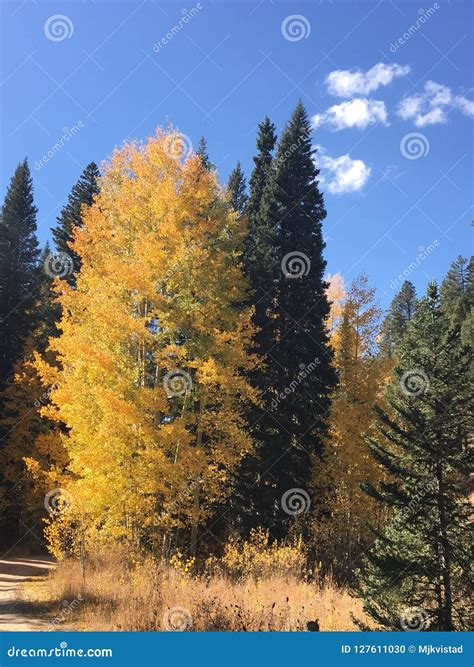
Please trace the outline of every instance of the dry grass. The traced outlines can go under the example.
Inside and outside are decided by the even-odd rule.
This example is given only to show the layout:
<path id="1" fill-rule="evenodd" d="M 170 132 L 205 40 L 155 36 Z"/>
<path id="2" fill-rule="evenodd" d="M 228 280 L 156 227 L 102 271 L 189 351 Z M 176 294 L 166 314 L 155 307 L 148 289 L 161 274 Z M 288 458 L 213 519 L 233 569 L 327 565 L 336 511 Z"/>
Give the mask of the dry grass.
<path id="1" fill-rule="evenodd" d="M 258 580 L 249 576 L 235 580 L 219 572 L 197 577 L 170 567 L 162 567 L 149 559 L 132 563 L 122 556 L 109 553 L 96 558 L 88 567 L 83 581 L 78 562 L 64 561 L 48 577 L 50 601 L 54 606 L 69 609 L 64 623 L 83 630 L 117 630 L 140 631 L 175 630 L 218 631 L 304 631 L 308 622 L 318 619 L 321 631 L 356 630 L 349 614 L 363 617 L 361 603 L 330 581 L 309 583 L 298 579 L 294 574 L 287 576 L 266 576 Z"/>

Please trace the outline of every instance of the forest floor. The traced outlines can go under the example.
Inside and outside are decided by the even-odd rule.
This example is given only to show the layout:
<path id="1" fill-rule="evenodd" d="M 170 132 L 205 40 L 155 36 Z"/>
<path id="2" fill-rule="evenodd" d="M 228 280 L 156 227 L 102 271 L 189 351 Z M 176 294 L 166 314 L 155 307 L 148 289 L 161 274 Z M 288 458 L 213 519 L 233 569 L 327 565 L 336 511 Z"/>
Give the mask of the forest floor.
<path id="1" fill-rule="evenodd" d="M 42 557 L 17 557 L 0 560 L 0 631 L 34 631 L 49 630 L 51 626 L 51 621 L 48 613 L 50 606 L 39 601 L 39 589 L 46 575 L 53 566 L 53 559 L 47 556 Z M 25 592 L 33 584 L 35 588 L 35 600 L 30 599 Z"/>
<path id="2" fill-rule="evenodd" d="M 68 559 L 57 564 L 49 557 L 17 557 L 0 561 L 0 631 L 103 630 L 154 631 L 171 630 L 226 631 L 305 631 L 311 622 L 324 631 L 357 630 L 352 617 L 364 618 L 361 601 L 353 598 L 344 587 L 339 587 L 331 579 L 306 581 L 295 573 L 284 574 L 276 570 L 258 577 L 244 576 L 235 580 L 217 569 L 204 575 L 194 575 L 186 569 L 179 571 L 169 566 L 163 566 L 149 558 L 136 560 L 116 550 L 99 553 L 89 560 L 84 574 L 76 560 Z"/>

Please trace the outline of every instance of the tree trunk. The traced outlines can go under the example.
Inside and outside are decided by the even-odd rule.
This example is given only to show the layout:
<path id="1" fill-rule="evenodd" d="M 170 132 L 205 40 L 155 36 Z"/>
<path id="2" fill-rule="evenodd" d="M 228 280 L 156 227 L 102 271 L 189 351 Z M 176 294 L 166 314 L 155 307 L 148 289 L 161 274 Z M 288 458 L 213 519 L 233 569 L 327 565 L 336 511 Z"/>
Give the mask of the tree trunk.
<path id="1" fill-rule="evenodd" d="M 442 551 L 442 577 L 444 593 L 444 602 L 441 617 L 441 630 L 448 631 L 453 631 L 452 608 L 451 568 L 451 553 L 449 541 L 447 534 L 447 519 L 446 515 L 443 482 L 443 473 L 440 463 L 437 464 L 436 474 L 438 485 L 438 507 L 440 526 L 440 539 Z"/>

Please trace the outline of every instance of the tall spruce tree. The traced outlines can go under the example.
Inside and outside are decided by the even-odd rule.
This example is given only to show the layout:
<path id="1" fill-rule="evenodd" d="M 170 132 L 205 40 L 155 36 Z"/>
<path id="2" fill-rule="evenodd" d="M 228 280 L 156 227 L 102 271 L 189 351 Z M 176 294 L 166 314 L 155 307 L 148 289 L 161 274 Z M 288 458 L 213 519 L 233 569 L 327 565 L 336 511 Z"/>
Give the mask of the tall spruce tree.
<path id="1" fill-rule="evenodd" d="M 207 142 L 204 136 L 201 136 L 198 144 L 198 148 L 196 153 L 201 159 L 202 164 L 204 168 L 210 171 L 216 167 L 211 161 L 209 157 L 207 146 Z"/>
<path id="2" fill-rule="evenodd" d="M 34 315 L 32 307 L 35 300 L 38 277 L 38 262 L 39 252 L 36 234 L 36 219 L 37 209 L 34 204 L 32 178 L 26 158 L 16 169 L 7 191 L 0 221 L 0 388 L 2 388 L 10 374 L 34 323 Z"/>
<path id="3" fill-rule="evenodd" d="M 246 181 L 245 176 L 241 168 L 240 162 L 236 162 L 238 163 L 229 176 L 228 185 L 227 187 L 229 200 L 234 210 L 242 214 L 244 212 L 248 199 L 246 191 Z"/>
<path id="4" fill-rule="evenodd" d="M 459 324 L 453 327 L 440 305 L 439 291 L 435 284 L 430 284 L 426 296 L 420 303 L 397 353 L 398 359 L 388 393 L 389 407 L 387 411 L 378 410 L 378 435 L 368 440 L 373 456 L 387 471 L 387 481 L 377 487 L 369 485 L 365 487 L 368 493 L 390 509 L 392 518 L 385 532 L 379 535 L 358 572 L 355 590 L 364 600 L 365 611 L 383 627 L 394 630 L 401 629 L 463 630 L 469 626 L 469 574 L 470 546 L 468 525 L 470 512 L 468 471 L 472 468 L 472 448 L 468 440 L 473 427 L 472 406 L 469 390 L 469 349 L 461 343 Z"/>
<path id="5" fill-rule="evenodd" d="M 467 345 L 472 341 L 472 330 L 474 322 L 472 312 L 474 301 L 474 265 L 473 258 L 467 259 L 459 256 L 452 264 L 446 276 L 441 285 L 440 293 L 441 297 L 441 305 L 450 318 L 452 323 L 457 323 L 461 325 L 462 335 L 463 340 Z"/>
<path id="6" fill-rule="evenodd" d="M 269 482 L 262 479 L 260 460 L 262 448 L 270 436 L 270 431 L 274 423 L 268 412 L 271 398 L 267 390 L 271 382 L 270 375 L 273 369 L 268 364 L 265 356 L 272 343 L 272 331 L 271 327 L 272 309 L 278 269 L 275 234 L 267 225 L 269 221 L 261 217 L 261 206 L 264 191 L 269 182 L 274 149 L 276 142 L 275 127 L 267 116 L 259 125 L 257 137 L 257 154 L 253 157 L 254 167 L 249 180 L 249 198 L 245 209 L 248 230 L 243 249 L 243 261 L 245 274 L 250 288 L 248 304 L 254 308 L 253 322 L 256 331 L 252 343 L 252 352 L 260 357 L 261 364 L 248 373 L 249 382 L 260 394 L 260 406 L 248 405 L 246 411 L 246 420 L 255 442 L 256 453 L 245 458 L 239 467 L 234 480 L 234 491 L 225 508 L 225 519 L 219 529 L 225 534 L 229 525 L 245 534 L 259 525 L 265 525 L 266 516 L 262 512 L 273 499 L 265 495 Z"/>
<path id="7" fill-rule="evenodd" d="M 91 206 L 99 190 L 98 180 L 100 175 L 99 170 L 95 162 L 91 162 L 85 168 L 76 184 L 73 187 L 68 197 L 67 203 L 63 208 L 57 220 L 57 225 L 52 231 L 52 235 L 58 251 L 67 255 L 71 258 L 73 271 L 68 271 L 65 277 L 70 284 L 74 284 L 74 274 L 80 270 L 80 257 L 70 248 L 70 242 L 72 241 L 74 228 L 82 225 L 82 206 Z"/>
<path id="8" fill-rule="evenodd" d="M 407 330 L 408 323 L 415 313 L 418 301 L 414 285 L 409 281 L 405 281 L 400 290 L 395 296 L 391 303 L 383 324 L 382 331 L 381 352 L 390 357 L 394 356 L 397 345 L 398 346 Z"/>
<path id="9" fill-rule="evenodd" d="M 258 225 L 263 236 L 265 252 L 263 256 L 270 269 L 267 280 L 259 288 L 267 296 L 268 306 L 259 343 L 260 351 L 265 363 L 262 380 L 264 390 L 264 412 L 259 423 L 262 443 L 258 463 L 258 483 L 254 492 L 254 503 L 260 523 L 270 528 L 275 538 L 285 535 L 293 518 L 292 509 L 286 500 L 291 489 L 307 490 L 313 456 L 321 452 L 323 436 L 326 432 L 331 392 L 337 381 L 328 340 L 327 322 L 329 307 L 326 291 L 327 285 L 323 278 L 326 263 L 323 257 L 324 244 L 322 236 L 321 224 L 326 215 L 322 194 L 319 190 L 311 137 L 311 125 L 303 105 L 299 102 L 281 137 L 276 156 L 271 165 L 258 216 Z"/>

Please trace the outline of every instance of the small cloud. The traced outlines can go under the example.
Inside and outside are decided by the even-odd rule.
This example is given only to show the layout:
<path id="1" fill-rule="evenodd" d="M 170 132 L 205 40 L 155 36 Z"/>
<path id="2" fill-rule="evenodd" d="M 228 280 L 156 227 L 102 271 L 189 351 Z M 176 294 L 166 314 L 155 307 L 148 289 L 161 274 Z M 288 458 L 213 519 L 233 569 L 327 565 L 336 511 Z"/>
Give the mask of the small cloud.
<path id="1" fill-rule="evenodd" d="M 461 95 L 454 95 L 450 88 L 432 81 L 427 81 L 424 87 L 423 92 L 404 98 L 398 106 L 397 113 L 403 120 L 413 120 L 416 127 L 446 123 L 450 109 L 456 108 L 466 115 L 470 116 L 474 116 L 474 102 Z"/>
<path id="2" fill-rule="evenodd" d="M 383 101 L 379 101 L 361 98 L 357 98 L 353 100 L 344 102 L 338 105 L 334 105 L 321 114 L 316 114 L 312 119 L 313 126 L 318 127 L 322 125 L 328 125 L 333 129 L 337 131 L 347 128 L 355 127 L 359 129 L 363 129 L 378 122 L 387 125 L 387 113 L 385 105 Z"/>
<path id="3" fill-rule="evenodd" d="M 394 78 L 405 76 L 410 72 L 410 66 L 404 66 L 394 63 L 389 65 L 382 63 L 378 63 L 366 72 L 359 70 L 337 70 L 332 72 L 327 76 L 326 81 L 329 93 L 339 97 L 352 97 L 356 95 L 361 95 L 365 96 L 378 89 L 379 87 L 388 85 Z"/>
<path id="4" fill-rule="evenodd" d="M 370 176 L 371 170 L 362 160 L 356 159 L 352 159 L 347 153 L 336 158 L 329 157 L 321 146 L 317 146 L 318 151 L 315 157 L 316 167 L 322 170 L 319 176 L 320 183 L 332 194 L 341 194 L 359 191 L 365 184 Z"/>

